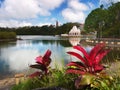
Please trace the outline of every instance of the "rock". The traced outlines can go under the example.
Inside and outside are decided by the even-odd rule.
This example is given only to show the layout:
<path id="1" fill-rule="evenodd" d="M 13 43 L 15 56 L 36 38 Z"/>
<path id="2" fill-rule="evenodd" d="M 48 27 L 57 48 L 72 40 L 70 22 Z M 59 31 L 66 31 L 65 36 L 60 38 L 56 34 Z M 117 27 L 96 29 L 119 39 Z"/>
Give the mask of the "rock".
<path id="1" fill-rule="evenodd" d="M 22 73 L 18 74 L 16 74 L 15 77 L 15 81 L 16 85 L 23 81 L 24 81 L 25 77 L 26 76 Z"/>

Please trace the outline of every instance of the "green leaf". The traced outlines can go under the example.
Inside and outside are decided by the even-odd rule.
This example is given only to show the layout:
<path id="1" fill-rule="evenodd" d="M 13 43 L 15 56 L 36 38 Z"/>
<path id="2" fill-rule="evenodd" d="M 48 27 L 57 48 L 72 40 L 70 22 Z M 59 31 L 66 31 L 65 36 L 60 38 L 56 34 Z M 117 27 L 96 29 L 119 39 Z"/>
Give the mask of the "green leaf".
<path id="1" fill-rule="evenodd" d="M 96 76 L 92 74 L 87 73 L 81 76 L 82 77 L 77 78 L 75 82 L 75 86 L 78 88 L 78 86 L 82 86 L 89 85 L 94 81 L 94 79 L 98 78 Z"/>

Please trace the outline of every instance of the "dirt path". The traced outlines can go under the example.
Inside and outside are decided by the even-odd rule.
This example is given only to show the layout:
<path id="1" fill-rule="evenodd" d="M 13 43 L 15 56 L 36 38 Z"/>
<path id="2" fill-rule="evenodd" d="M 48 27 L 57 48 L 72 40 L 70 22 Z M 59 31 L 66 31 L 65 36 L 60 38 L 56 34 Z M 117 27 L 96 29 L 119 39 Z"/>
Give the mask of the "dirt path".
<path id="1" fill-rule="evenodd" d="M 5 78 L 7 79 L 0 80 L 0 90 L 11 90 L 11 88 L 15 83 L 15 78 Z"/>

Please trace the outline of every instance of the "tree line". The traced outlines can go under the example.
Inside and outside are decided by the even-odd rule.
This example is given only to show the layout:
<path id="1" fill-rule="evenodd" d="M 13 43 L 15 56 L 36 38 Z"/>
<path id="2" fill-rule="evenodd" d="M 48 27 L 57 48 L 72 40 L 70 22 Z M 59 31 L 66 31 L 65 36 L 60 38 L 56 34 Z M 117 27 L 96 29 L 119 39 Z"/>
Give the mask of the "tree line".
<path id="1" fill-rule="evenodd" d="M 78 28 L 80 25 L 80 23 L 76 23 L 68 22 L 70 23 L 66 23 L 60 26 L 55 27 L 54 25 L 45 25 L 40 27 L 38 26 L 28 26 L 16 28 L 0 28 L 0 31 L 4 31 L 11 32 L 11 31 L 16 33 L 18 35 L 58 35 L 66 33 L 68 33 L 73 26 L 76 25 Z"/>

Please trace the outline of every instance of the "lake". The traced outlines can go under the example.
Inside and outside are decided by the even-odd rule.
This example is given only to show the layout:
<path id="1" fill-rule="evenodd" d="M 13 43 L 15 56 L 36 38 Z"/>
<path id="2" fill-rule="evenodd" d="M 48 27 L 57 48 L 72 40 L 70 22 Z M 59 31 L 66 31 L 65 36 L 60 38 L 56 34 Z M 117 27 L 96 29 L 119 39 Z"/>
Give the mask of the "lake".
<path id="1" fill-rule="evenodd" d="M 24 40 L 19 40 L 5 43 L 1 43 L 0 46 L 0 79 L 10 76 L 14 75 L 15 73 L 26 72 L 26 73 L 29 72 L 30 69 L 29 66 L 30 65 L 35 63 L 35 58 L 40 55 L 44 55 L 44 54 L 49 48 L 52 52 L 51 58 L 52 60 L 51 67 L 54 68 L 57 66 L 60 67 L 66 66 L 65 65 L 72 60 L 76 60 L 74 59 L 76 58 L 72 57 L 65 52 L 72 50 L 73 50 L 72 47 L 73 45 L 77 45 L 80 41 L 80 45 L 81 45 L 89 52 L 92 48 L 94 46 L 91 46 L 86 43 L 84 38 L 64 38 L 52 36 L 17 36 L 19 37 L 23 39 Z M 116 58 L 120 57 L 120 50 L 116 50 L 116 49 L 112 51 L 114 52 L 107 55 L 109 56 L 106 56 L 106 59 L 112 59 L 112 60 Z"/>

